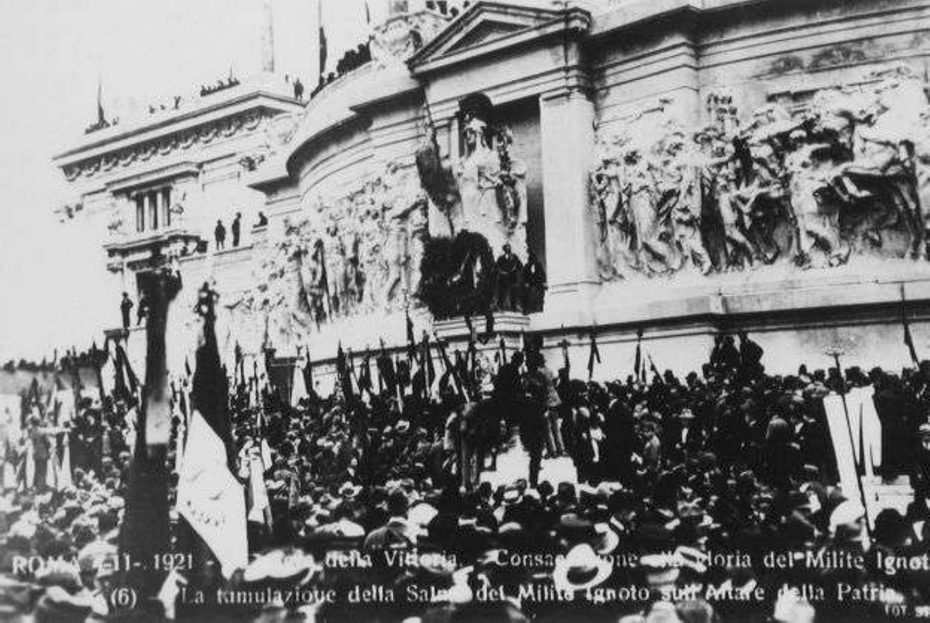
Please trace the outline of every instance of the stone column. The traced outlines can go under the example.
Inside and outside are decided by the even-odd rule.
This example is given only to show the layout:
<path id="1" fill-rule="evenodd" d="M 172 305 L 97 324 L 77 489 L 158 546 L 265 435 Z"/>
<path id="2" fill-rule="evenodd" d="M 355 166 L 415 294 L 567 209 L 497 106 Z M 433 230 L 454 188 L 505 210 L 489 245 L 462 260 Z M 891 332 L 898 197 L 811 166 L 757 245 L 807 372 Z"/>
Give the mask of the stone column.
<path id="1" fill-rule="evenodd" d="M 585 89 L 578 86 L 569 86 L 543 95 L 540 100 L 540 123 L 542 155 L 546 253 L 546 266 L 549 288 L 545 301 L 544 318 L 550 319 L 543 324 L 588 320 L 589 304 L 599 285 L 596 257 L 596 227 L 589 205 L 589 178 L 594 136 L 594 106 Z"/>

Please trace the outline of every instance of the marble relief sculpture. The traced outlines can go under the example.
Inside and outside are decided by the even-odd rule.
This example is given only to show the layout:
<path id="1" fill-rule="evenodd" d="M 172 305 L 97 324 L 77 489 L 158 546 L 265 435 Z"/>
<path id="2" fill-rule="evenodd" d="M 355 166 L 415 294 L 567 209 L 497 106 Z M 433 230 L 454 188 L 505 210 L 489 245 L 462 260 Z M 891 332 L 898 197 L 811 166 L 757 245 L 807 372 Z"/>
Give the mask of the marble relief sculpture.
<path id="1" fill-rule="evenodd" d="M 625 122 L 621 134 L 599 133 L 591 182 L 591 202 L 599 232 L 599 263 L 604 280 L 679 273 L 682 269 L 702 273 L 750 270 L 780 261 L 790 261 L 803 268 L 839 266 L 855 255 L 924 260 L 927 253 L 926 231 L 930 214 L 929 102 L 921 82 L 905 70 L 894 68 L 872 75 L 861 83 L 819 91 L 791 112 L 776 104 L 767 104 L 742 117 L 732 95 L 724 90 L 711 93 L 706 99 L 705 126 L 689 129 L 677 121 L 668 100 Z"/>
<path id="2" fill-rule="evenodd" d="M 418 285 L 420 262 L 428 230 L 426 197 L 411 166 L 404 166 L 392 161 L 377 174 L 349 193 L 339 196 L 315 196 L 307 200 L 301 218 L 286 221 L 282 235 L 271 247 L 256 277 L 257 285 L 243 296 L 242 307 L 265 316 L 273 333 L 295 335 L 343 318 L 402 308 Z"/>

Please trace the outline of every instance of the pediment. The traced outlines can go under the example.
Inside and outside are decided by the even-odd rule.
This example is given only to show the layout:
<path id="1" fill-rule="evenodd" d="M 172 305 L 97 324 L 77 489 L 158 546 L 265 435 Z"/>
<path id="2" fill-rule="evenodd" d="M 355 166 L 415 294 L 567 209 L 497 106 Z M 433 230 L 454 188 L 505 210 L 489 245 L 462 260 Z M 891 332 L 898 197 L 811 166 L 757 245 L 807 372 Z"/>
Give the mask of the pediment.
<path id="1" fill-rule="evenodd" d="M 545 8 L 528 2 L 499 2 L 479 1 L 473 5 L 418 51 L 408 62 L 411 67 L 423 66 L 433 62 L 495 47 L 524 36 L 532 36 L 534 31 L 541 31 L 553 25 L 577 27 L 577 22 L 568 25 L 565 17 L 581 18 L 587 28 L 589 17 L 587 13 L 574 8 L 566 9 Z"/>

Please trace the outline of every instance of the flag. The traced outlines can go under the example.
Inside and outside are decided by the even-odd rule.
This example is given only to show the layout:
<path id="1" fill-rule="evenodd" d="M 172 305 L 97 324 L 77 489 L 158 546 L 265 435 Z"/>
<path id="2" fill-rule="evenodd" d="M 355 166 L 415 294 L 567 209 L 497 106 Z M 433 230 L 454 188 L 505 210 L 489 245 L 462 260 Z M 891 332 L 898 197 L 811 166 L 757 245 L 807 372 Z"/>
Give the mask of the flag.
<path id="1" fill-rule="evenodd" d="M 373 387 L 370 362 L 371 354 L 366 352 L 361 367 L 358 383 L 360 391 L 364 390 L 370 393 Z"/>
<path id="2" fill-rule="evenodd" d="M 568 349 L 569 344 L 567 339 L 563 339 L 560 343 L 563 359 L 563 365 L 566 372 L 567 377 L 570 373 L 570 360 L 569 356 Z"/>
<path id="3" fill-rule="evenodd" d="M 506 364 L 507 362 L 506 342 L 502 335 L 499 340 L 500 357 L 501 365 Z"/>
<path id="4" fill-rule="evenodd" d="M 495 333 L 495 320 L 493 315 L 493 311 L 489 308 L 485 315 L 485 330 L 483 335 L 479 336 L 478 341 L 483 344 L 486 344 Z"/>
<path id="5" fill-rule="evenodd" d="M 911 359 L 915 366 L 919 366 L 920 363 L 913 340 L 903 300 L 902 299 L 901 312 L 901 316 L 904 334 L 904 343 L 908 348 Z"/>
<path id="6" fill-rule="evenodd" d="M 177 510 L 204 541 L 220 563 L 223 574 L 228 580 L 237 569 L 244 568 L 248 561 L 248 550 L 244 493 L 241 485 L 229 470 L 226 447 L 223 440 L 217 435 L 212 425 L 195 409 L 192 416 L 189 435 L 188 451 L 185 455 L 177 489 Z"/>
<path id="7" fill-rule="evenodd" d="M 318 16 L 319 38 L 319 73 L 320 81 L 322 82 L 326 75 L 327 47 L 327 40 L 323 24 L 323 0 L 318 0 Z"/>
<path id="8" fill-rule="evenodd" d="M 136 396 L 139 384 L 138 378 L 132 368 L 128 357 L 125 351 L 121 345 L 117 344 L 117 349 L 121 356 L 129 385 L 129 389 L 133 396 Z"/>
<path id="9" fill-rule="evenodd" d="M 190 407 L 193 412 L 198 412 L 227 448 L 228 463 L 232 467 L 235 456 L 232 440 L 231 427 L 227 412 L 228 392 L 228 379 L 222 369 L 215 331 L 215 315 L 213 307 L 215 301 L 211 293 L 206 300 L 205 309 L 201 311 L 204 318 L 203 328 L 204 342 L 197 349 L 195 356 L 195 371 L 193 376 Z M 189 429 L 189 437 L 193 429 Z"/>
<path id="10" fill-rule="evenodd" d="M 660 384 L 664 382 L 660 373 L 651 356 L 652 355 L 647 355 L 649 361 L 649 365 L 652 372 Z"/>
<path id="11" fill-rule="evenodd" d="M 307 395 L 312 395 L 313 391 L 313 374 L 312 370 L 313 366 L 309 351 L 309 347 L 306 348 L 306 362 L 302 370 L 303 381 Z"/>
<path id="12" fill-rule="evenodd" d="M 412 364 L 416 359 L 416 342 L 414 334 L 414 327 L 408 311 L 405 307 L 406 334 L 407 344 L 407 358 Z"/>
<path id="13" fill-rule="evenodd" d="M 381 339 L 380 348 L 380 353 L 376 361 L 376 363 L 379 373 L 379 379 L 382 380 L 387 390 L 394 394 L 397 381 L 393 361 L 386 351 L 384 341 Z"/>
<path id="14" fill-rule="evenodd" d="M 642 349 L 641 351 L 642 344 L 643 330 L 641 327 L 637 332 L 637 338 L 634 362 L 634 378 L 639 381 L 642 377 Z"/>
<path id="15" fill-rule="evenodd" d="M 124 370 L 125 364 L 122 351 L 117 344 L 114 366 L 114 395 L 117 399 L 121 399 L 127 402 L 130 402 L 131 395 L 127 386 L 124 374 Z"/>
<path id="16" fill-rule="evenodd" d="M 593 376 L 593 371 L 595 366 L 595 362 L 600 363 L 601 361 L 599 350 L 596 341 L 595 331 L 592 329 L 590 336 L 590 350 L 588 364 L 589 381 Z"/>
<path id="17" fill-rule="evenodd" d="M 370 27 L 371 23 L 371 18 L 369 5 L 367 1 L 368 0 L 365 0 L 364 5 L 365 13 L 366 25 Z"/>
<path id="18" fill-rule="evenodd" d="M 421 363 L 425 370 L 427 398 L 433 383 L 435 381 L 436 375 L 433 359 L 431 353 L 431 348 L 429 336 L 424 330 L 422 341 L 422 346 Z"/>
<path id="19" fill-rule="evenodd" d="M 105 114 L 102 101 L 102 77 L 98 77 L 97 102 L 97 122 L 99 125 L 103 125 L 106 123 Z"/>
<path id="20" fill-rule="evenodd" d="M 350 401 L 353 395 L 353 391 L 345 353 L 343 349 L 340 341 L 338 345 L 337 352 L 336 365 L 337 379 L 341 386 L 345 400 Z"/>

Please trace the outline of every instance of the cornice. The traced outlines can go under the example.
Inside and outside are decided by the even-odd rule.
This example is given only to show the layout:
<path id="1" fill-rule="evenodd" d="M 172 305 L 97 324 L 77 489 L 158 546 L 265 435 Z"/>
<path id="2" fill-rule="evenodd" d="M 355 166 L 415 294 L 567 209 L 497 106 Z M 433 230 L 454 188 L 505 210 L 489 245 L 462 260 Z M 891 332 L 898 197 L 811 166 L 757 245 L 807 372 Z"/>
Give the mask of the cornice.
<path id="1" fill-rule="evenodd" d="M 120 168 L 191 150 L 195 146 L 207 146 L 219 140 L 230 138 L 238 134 L 257 130 L 265 120 L 275 116 L 281 112 L 263 107 L 251 108 L 195 125 L 183 128 L 172 128 L 173 132 L 160 134 L 155 138 L 130 142 L 119 142 L 123 147 L 97 150 L 90 155 L 79 153 L 76 157 L 60 158 L 55 161 L 69 182 L 73 182 L 82 177 L 89 178 Z"/>
<path id="2" fill-rule="evenodd" d="M 592 21 L 591 15 L 585 10 L 575 7 L 560 10 L 542 9 L 488 2 L 479 2 L 471 7 L 467 12 L 454 21 L 442 32 L 408 60 L 408 65 L 415 76 L 422 76 L 492 55 L 497 55 L 528 43 L 559 34 L 583 34 L 589 31 Z M 455 43 L 485 21 L 493 21 L 494 15 L 516 16 L 536 22 L 509 33 L 504 33 L 487 41 L 456 48 Z"/>

